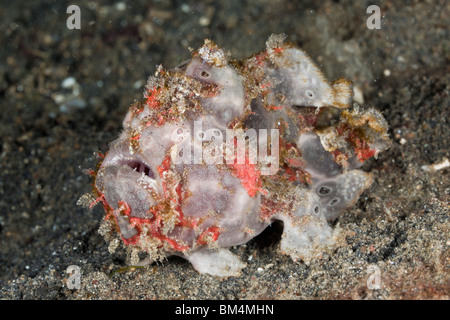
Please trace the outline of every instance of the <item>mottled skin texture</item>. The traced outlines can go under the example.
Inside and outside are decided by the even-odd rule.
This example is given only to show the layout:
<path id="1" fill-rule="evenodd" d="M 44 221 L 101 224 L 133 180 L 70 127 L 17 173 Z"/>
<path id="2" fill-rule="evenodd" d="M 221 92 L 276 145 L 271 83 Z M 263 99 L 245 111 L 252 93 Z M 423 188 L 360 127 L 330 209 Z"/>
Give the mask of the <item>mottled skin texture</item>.
<path id="1" fill-rule="evenodd" d="M 107 213 L 101 229 L 107 241 L 118 235 L 130 250 L 133 264 L 147 264 L 170 255 L 185 257 L 199 272 L 219 276 L 237 276 L 245 265 L 226 248 L 242 244 L 259 234 L 275 220 L 282 220 L 285 226 L 279 250 L 298 261 L 308 262 L 333 246 L 333 231 L 327 222 L 336 219 L 343 210 L 353 204 L 371 181 L 370 174 L 357 170 L 361 163 L 388 147 L 387 126 L 379 113 L 372 109 L 368 112 L 356 110 L 341 117 L 339 121 L 318 125 L 324 107 L 337 110 L 349 108 L 351 100 L 351 83 L 342 79 L 330 85 L 306 53 L 292 45 L 283 44 L 281 36 L 272 36 L 268 41 L 266 50 L 242 62 L 229 61 L 223 50 L 208 40 L 193 56 L 191 60 L 171 71 L 159 68 L 154 77 L 150 78 L 144 95 L 147 100 L 132 106 L 124 120 L 122 133 L 111 145 L 95 176 L 94 192 Z M 260 134 L 258 141 L 262 141 L 260 129 L 277 130 L 278 136 L 271 136 L 267 151 L 272 157 L 270 171 L 264 162 L 252 163 L 250 153 L 259 151 L 250 134 L 251 129 Z M 250 151 L 244 162 L 222 158 L 230 147 L 239 147 L 240 143 Z M 138 262 L 136 252 L 146 252 L 149 258 Z M 246 145 L 244 135 L 251 137 Z M 237 137 L 226 140 L 230 133 Z"/>

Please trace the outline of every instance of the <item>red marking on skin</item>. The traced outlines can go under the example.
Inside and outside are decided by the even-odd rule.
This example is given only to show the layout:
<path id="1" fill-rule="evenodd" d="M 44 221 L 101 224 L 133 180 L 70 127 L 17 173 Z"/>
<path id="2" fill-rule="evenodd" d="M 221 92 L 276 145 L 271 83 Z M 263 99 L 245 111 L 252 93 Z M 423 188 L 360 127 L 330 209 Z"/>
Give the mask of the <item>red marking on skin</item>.
<path id="1" fill-rule="evenodd" d="M 159 114 L 158 119 L 157 125 L 161 126 L 163 125 L 165 121 L 164 122 L 164 118 L 161 114 L 160 116 Z"/>
<path id="2" fill-rule="evenodd" d="M 290 167 L 286 167 L 288 168 L 285 168 L 285 175 L 286 175 L 288 180 L 292 182 L 298 180 L 297 172 L 298 171 Z"/>
<path id="3" fill-rule="evenodd" d="M 268 50 L 265 50 L 259 54 L 255 56 L 254 55 L 255 62 L 258 67 L 260 67 L 264 66 L 265 63 L 268 58 L 269 54 Z M 275 48 L 271 49 L 273 53 L 278 54 L 284 51 L 284 48 L 282 47 L 277 47 L 279 48 Z"/>
<path id="4" fill-rule="evenodd" d="M 214 242 L 217 241 L 218 237 L 220 234 L 220 228 L 216 226 L 212 226 L 204 230 L 197 240 L 197 244 L 203 245 L 208 244 L 208 240 L 204 238 L 208 236 L 209 236 L 209 240 Z"/>
<path id="5" fill-rule="evenodd" d="M 132 237 L 127 239 L 125 238 L 121 235 L 121 237 L 123 241 L 126 245 L 134 245 L 138 243 L 140 239 L 141 233 L 137 225 L 135 228 L 138 232 L 133 236 Z"/>
<path id="6" fill-rule="evenodd" d="M 262 173 L 257 169 L 256 165 L 248 163 L 248 158 L 246 158 L 246 164 L 234 164 L 228 165 L 233 169 L 232 173 L 241 180 L 242 185 L 247 192 L 250 197 L 254 197 L 257 192 L 261 190 L 262 182 L 260 178 Z"/>
<path id="7" fill-rule="evenodd" d="M 257 168 L 257 164 L 250 164 L 250 160 L 248 155 L 246 152 L 245 157 L 245 164 L 238 164 L 236 156 L 233 164 L 227 164 L 230 168 L 232 170 L 232 174 L 240 180 L 242 185 L 247 192 L 250 197 L 254 197 L 258 191 L 263 191 L 262 187 L 261 172 Z M 234 138 L 234 145 L 236 151 L 237 145 L 237 138 Z"/>
<path id="8" fill-rule="evenodd" d="M 140 134 L 137 134 L 129 139 L 133 140 L 139 140 L 141 135 Z"/>
<path id="9" fill-rule="evenodd" d="M 303 167 L 304 165 L 305 164 L 301 161 L 297 159 L 293 158 L 286 158 L 285 161 L 289 162 L 289 165 L 295 167 Z"/>
<path id="10" fill-rule="evenodd" d="M 131 216 L 131 211 L 128 205 L 123 201 L 119 201 L 120 208 L 120 212 L 129 217 L 130 227 L 135 228 L 137 234 L 130 238 L 126 239 L 122 237 L 123 240 L 126 245 L 131 245 L 136 244 L 140 241 L 144 225 L 148 231 L 150 236 L 159 240 L 163 243 L 168 243 L 174 250 L 182 252 L 186 252 L 189 248 L 189 246 L 183 245 L 177 242 L 177 240 L 166 235 L 162 233 L 161 229 L 164 225 L 164 220 L 161 214 L 161 210 L 165 208 L 157 205 L 151 208 L 147 213 L 152 213 L 153 216 L 150 218 L 143 218 Z"/>
<path id="11" fill-rule="evenodd" d="M 376 154 L 376 149 L 371 149 L 367 142 L 361 138 L 360 134 L 359 134 L 353 130 L 354 131 L 351 131 L 347 132 L 347 136 L 345 139 L 354 147 L 354 151 L 359 161 L 362 162 L 370 158 Z"/>
<path id="12" fill-rule="evenodd" d="M 168 237 L 165 237 L 164 241 L 168 242 L 172 248 L 173 249 L 180 252 L 185 252 L 189 250 L 190 248 L 190 247 L 186 245 L 182 245 L 180 244 L 175 240 Z"/>
<path id="13" fill-rule="evenodd" d="M 153 87 L 151 90 L 147 91 L 147 92 L 145 95 L 146 100 L 146 104 L 149 108 L 154 109 L 159 109 L 160 105 L 158 98 L 160 95 L 162 91 L 162 88 Z"/>
<path id="14" fill-rule="evenodd" d="M 178 212 L 180 221 L 184 221 L 184 214 L 182 210 L 181 204 L 183 199 L 183 191 L 181 181 L 177 184 L 176 191 L 178 197 L 176 200 L 176 204 L 175 210 Z M 174 198 L 173 200 L 175 200 Z"/>
<path id="15" fill-rule="evenodd" d="M 130 217 L 131 210 L 127 202 L 121 200 L 119 201 L 118 202 L 118 206 L 119 212 L 120 212 L 129 217 Z"/>
<path id="16" fill-rule="evenodd" d="M 134 218 L 131 220 L 135 220 L 141 223 L 145 223 L 149 231 L 151 236 L 159 240 L 164 243 L 168 243 L 173 250 L 181 252 L 185 252 L 189 250 L 189 246 L 183 245 L 178 243 L 175 239 L 163 234 L 161 230 L 164 224 L 163 218 L 155 210 L 154 215 L 151 219 Z"/>
<path id="17" fill-rule="evenodd" d="M 297 149 L 296 145 L 294 143 L 286 142 L 288 141 L 284 142 L 284 140 L 281 140 L 282 144 L 280 145 L 283 146 L 288 150 L 292 148 L 293 149 Z"/>
<path id="18" fill-rule="evenodd" d="M 271 105 L 267 107 L 273 110 L 283 110 L 281 109 L 285 108 L 285 106 L 275 106 Z"/>
<path id="19" fill-rule="evenodd" d="M 356 155 L 359 161 L 362 162 L 363 162 L 372 157 L 377 153 L 376 149 L 370 149 L 369 145 L 365 142 L 367 141 L 362 141 L 362 142 L 359 146 L 359 148 L 355 149 Z"/>
<path id="20" fill-rule="evenodd" d="M 342 152 L 338 149 L 335 149 L 331 154 L 333 155 L 336 163 L 341 164 L 345 167 L 348 165 L 348 160 L 349 156 L 346 154 Z"/>
<path id="21" fill-rule="evenodd" d="M 277 47 L 279 48 L 274 48 L 272 49 L 274 53 L 277 53 L 278 54 L 284 51 L 284 48 L 282 47 Z"/>
<path id="22" fill-rule="evenodd" d="M 310 174 L 306 171 L 300 166 L 295 166 L 292 167 L 288 165 L 284 165 L 283 168 L 284 172 L 283 173 L 282 178 L 287 180 L 291 182 L 295 182 L 293 181 L 300 182 L 305 184 L 309 184 L 311 183 L 311 179 Z"/>
<path id="23" fill-rule="evenodd" d="M 139 241 L 141 231 L 138 224 L 135 226 L 137 234 L 132 237 L 128 239 L 124 238 L 120 232 L 120 228 L 117 219 L 116 214 L 122 213 L 127 216 L 130 217 L 131 210 L 128 204 L 124 201 L 118 201 L 118 210 L 114 210 L 109 204 L 106 199 L 103 193 L 100 193 L 100 196 L 96 200 L 91 206 L 95 205 L 99 202 L 101 202 L 103 207 L 106 214 L 105 215 L 104 220 L 108 220 L 113 219 L 122 239 L 124 243 L 128 245 L 135 244 Z M 99 192 L 98 190 L 95 191 Z"/>
<path id="24" fill-rule="evenodd" d="M 363 138 L 361 133 L 354 129 L 348 126 L 348 124 L 344 123 L 336 128 L 339 135 L 344 137 L 344 139 L 352 145 L 354 149 L 355 154 L 357 158 L 361 163 L 372 157 L 377 153 L 377 149 L 371 149 L 368 143 Z M 335 158 L 340 154 L 334 153 Z"/>
<path id="25" fill-rule="evenodd" d="M 292 182 L 295 181 L 308 184 L 310 183 L 310 174 L 304 170 L 305 163 L 302 161 L 301 154 L 296 145 L 296 144 L 280 139 L 280 148 L 287 151 L 288 157 L 284 158 L 283 162 L 280 169 L 280 175 L 276 176 L 277 180 L 279 178 Z"/>
<path id="26" fill-rule="evenodd" d="M 117 228 L 118 228 L 119 232 L 124 243 L 128 245 L 136 244 L 139 240 L 141 231 L 138 225 L 134 226 L 137 232 L 133 237 L 127 239 L 123 237 L 123 236 L 120 232 L 120 228 L 117 219 L 116 214 L 122 213 L 127 216 L 131 216 L 130 215 L 131 210 L 128 204 L 124 201 L 118 201 L 118 209 L 117 211 L 112 208 L 107 201 L 103 193 L 97 200 L 101 202 L 106 214 L 104 220 L 113 219 Z"/>
<path id="27" fill-rule="evenodd" d="M 161 178 L 163 189 L 164 195 L 166 199 L 169 196 L 165 179 L 165 173 L 169 171 L 171 162 L 171 158 L 170 155 L 166 155 L 162 163 L 161 162 L 161 166 L 157 166 L 157 169 Z"/>
<path id="28" fill-rule="evenodd" d="M 261 89 L 261 94 L 262 96 L 266 96 L 270 91 L 271 86 L 272 88 L 272 83 L 262 83 L 259 85 L 260 91 Z"/>
<path id="29" fill-rule="evenodd" d="M 91 209 L 100 202 L 102 202 L 102 204 L 106 201 L 103 194 L 102 194 L 93 201 L 95 202 L 93 202 L 89 205 L 89 209 Z"/>
<path id="30" fill-rule="evenodd" d="M 255 61 L 257 66 L 262 67 L 267 59 L 268 55 L 267 49 L 260 54 L 255 56 Z"/>
<path id="31" fill-rule="evenodd" d="M 258 192 L 259 191 L 265 195 L 268 195 L 268 191 L 263 189 L 258 188 Z"/>

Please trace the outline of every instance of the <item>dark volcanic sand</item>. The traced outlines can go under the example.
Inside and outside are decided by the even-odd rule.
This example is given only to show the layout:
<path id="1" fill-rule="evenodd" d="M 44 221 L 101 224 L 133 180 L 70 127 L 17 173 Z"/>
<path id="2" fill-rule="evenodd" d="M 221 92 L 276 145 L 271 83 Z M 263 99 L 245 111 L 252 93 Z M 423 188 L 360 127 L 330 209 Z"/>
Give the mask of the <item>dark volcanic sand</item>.
<path id="1" fill-rule="evenodd" d="M 450 168 L 427 172 L 422 166 L 442 163 L 449 155 L 450 77 L 449 58 L 450 54 L 449 29 L 450 3 L 446 1 L 220 1 L 134 1 L 129 3 L 108 1 L 93 2 L 80 0 L 71 2 L 3 1 L 0 7 L 0 103 L 1 109 L 0 122 L 0 298 L 13 299 L 381 299 L 448 299 L 450 290 L 449 214 Z M 242 58 L 262 50 L 269 35 L 282 32 L 308 52 L 321 66 L 330 81 L 345 76 L 364 94 L 364 106 L 377 106 L 389 122 L 393 145 L 376 160 L 369 161 L 363 168 L 374 172 L 375 182 L 337 222 L 347 241 L 333 252 L 307 266 L 277 253 L 282 227 L 277 223 L 249 243 L 232 249 L 248 264 L 241 277 L 221 280 L 197 273 L 187 261 L 173 257 L 161 264 L 120 273 L 113 272 L 125 265 L 124 250 L 109 255 L 106 244 L 97 231 L 103 212 L 100 206 L 91 211 L 75 205 L 77 198 L 90 191 L 90 178 L 82 173 L 82 169 L 95 167 L 95 150 L 106 151 L 108 143 L 118 136 L 124 115 L 134 99 L 141 99 L 147 77 L 154 72 L 158 63 L 170 68 L 191 57 L 188 47 L 198 48 L 205 38 L 211 38 L 237 58 Z M 368 30 L 366 8 L 371 4 L 379 4 L 382 15 L 381 30 Z M 70 3 L 81 8 L 81 30 L 66 29 L 66 9 Z M 82 272 L 81 289 L 68 290 L 66 268 L 77 264 Z M 367 288 L 368 267 L 374 263 L 381 269 L 381 290 Z M 77 81 L 70 87 L 70 76 Z"/>

